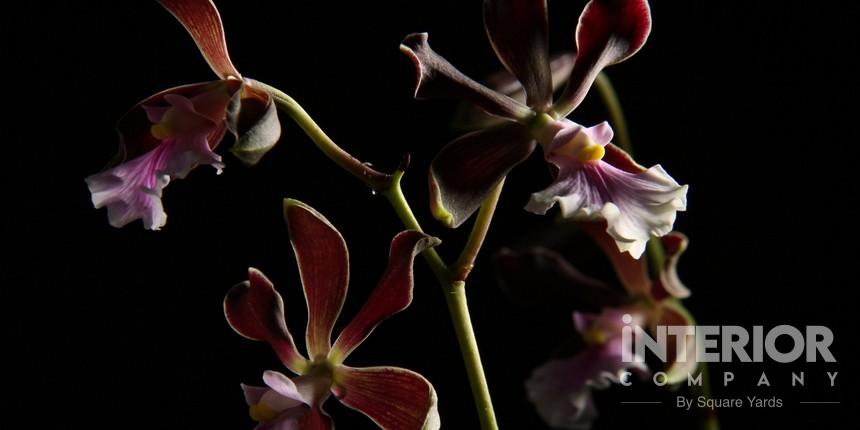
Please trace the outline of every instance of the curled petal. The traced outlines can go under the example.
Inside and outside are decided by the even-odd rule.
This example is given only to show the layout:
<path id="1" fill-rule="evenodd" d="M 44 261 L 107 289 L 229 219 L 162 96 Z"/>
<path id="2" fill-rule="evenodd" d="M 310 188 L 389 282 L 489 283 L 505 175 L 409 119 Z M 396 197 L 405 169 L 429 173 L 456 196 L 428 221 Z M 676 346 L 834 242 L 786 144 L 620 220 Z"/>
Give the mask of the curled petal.
<path id="1" fill-rule="evenodd" d="M 672 232 L 661 238 L 661 243 L 665 253 L 665 259 L 663 268 L 660 272 L 659 277 L 659 286 L 667 295 L 677 298 L 685 298 L 690 296 L 691 292 L 682 282 L 677 272 L 677 264 L 681 255 L 686 249 L 688 242 L 687 237 L 681 233 L 677 232 Z"/>
<path id="2" fill-rule="evenodd" d="M 604 67 L 621 62 L 636 53 L 644 44 L 650 32 L 651 26 L 650 8 L 646 0 L 591 0 L 586 6 L 580 17 L 576 33 L 577 57 L 565 90 L 552 108 L 562 116 L 566 116 L 581 103 L 597 75 Z"/>
<path id="3" fill-rule="evenodd" d="M 230 326 L 239 334 L 253 340 L 268 342 L 281 360 L 288 368 L 298 373 L 306 367 L 307 361 L 296 349 L 292 336 L 285 322 L 283 301 L 280 295 L 275 291 L 272 283 L 258 270 L 249 268 L 249 280 L 233 287 L 227 294 L 224 301 L 224 312 Z"/>
<path id="4" fill-rule="evenodd" d="M 435 430 L 440 428 L 440 420 L 437 409 L 437 397 L 433 386 L 422 376 L 409 370 L 393 367 L 352 368 L 345 366 L 341 366 L 336 369 L 334 393 L 343 404 L 361 412 L 370 418 L 382 429 L 410 429 Z"/>
<path id="5" fill-rule="evenodd" d="M 232 78 L 241 79 L 241 76 L 232 63 L 227 50 L 223 26 L 219 13 L 212 0 L 158 0 L 162 5 L 175 16 L 190 34 L 213 71 L 222 79 Z"/>
<path id="6" fill-rule="evenodd" d="M 325 217 L 306 204 L 292 199 L 284 199 L 284 216 L 286 220 L 299 269 L 308 309 L 308 321 L 306 335 L 308 353 L 312 359 L 329 354 L 331 346 L 331 334 L 333 326 L 341 311 L 347 290 L 349 273 L 348 254 L 346 244 L 341 235 L 329 222 Z"/>
<path id="7" fill-rule="evenodd" d="M 512 168 L 527 158 L 535 148 L 535 144 L 525 127 L 514 123 L 507 123 L 488 129 L 467 134 L 451 142 L 440 151 L 432 162 L 430 174 L 431 208 L 434 216 L 449 227 L 456 228 L 474 213 L 489 193 Z"/>
<path id="8" fill-rule="evenodd" d="M 544 111 L 549 107 L 552 95 L 552 82 L 548 56 L 548 25 L 546 0 L 485 0 L 483 9 L 484 23 L 488 36 L 497 55 L 506 68 L 522 83 L 528 98 L 527 105 L 539 111 Z"/>
<path id="9" fill-rule="evenodd" d="M 501 286 L 517 303 L 539 306 L 558 304 L 578 309 L 599 309 L 605 306 L 614 306 L 622 304 L 625 300 L 621 293 L 601 282 L 582 273 L 556 252 L 542 247 L 537 247 L 519 252 L 504 248 L 495 257 Z"/>
<path id="10" fill-rule="evenodd" d="M 372 331 L 380 322 L 408 307 L 412 300 L 413 282 L 413 261 L 415 256 L 424 250 L 440 243 L 438 239 L 416 231 L 404 231 L 395 236 L 391 244 L 388 265 L 379 283 L 359 312 L 343 330 L 336 341 L 332 354 L 337 356 L 334 362 L 342 362 Z"/>
<path id="11" fill-rule="evenodd" d="M 563 217 L 584 221 L 605 220 L 607 224 L 607 232 L 615 241 L 620 252 L 628 252 L 635 258 L 639 258 L 651 236 L 663 236 L 671 231 L 677 212 L 685 210 L 687 186 L 681 186 L 658 165 L 637 173 L 624 170 L 602 160 L 584 162 L 559 152 L 558 144 L 554 142 L 546 159 L 558 168 L 556 179 L 547 189 L 533 194 L 525 209 L 538 214 L 543 214 L 558 202 Z M 595 133 L 593 128 L 578 131 L 590 135 L 590 140 L 595 144 L 607 146 L 606 136 L 602 133 Z M 575 128 L 571 127 L 557 133 L 561 136 Z M 617 148 L 612 147 L 607 153 L 616 152 Z"/>
<path id="12" fill-rule="evenodd" d="M 505 95 L 496 92 L 476 82 L 462 73 L 447 61 L 432 50 L 429 45 L 427 33 L 416 33 L 408 36 L 404 39 L 400 47 L 401 51 L 411 59 L 416 67 L 417 79 L 415 93 L 415 97 L 421 99 L 437 97 L 448 97 L 461 98 L 472 102 L 491 114 L 511 119 L 526 119 L 532 111 L 527 107 Z"/>
<path id="13" fill-rule="evenodd" d="M 242 89 L 242 94 L 238 108 L 238 112 L 231 112 L 231 117 L 227 119 L 231 129 L 238 138 L 230 150 L 244 165 L 251 166 L 257 164 L 266 153 L 279 141 L 281 129 L 277 114 L 277 109 L 271 95 L 267 92 L 255 86 L 255 81 L 246 79 Z"/>

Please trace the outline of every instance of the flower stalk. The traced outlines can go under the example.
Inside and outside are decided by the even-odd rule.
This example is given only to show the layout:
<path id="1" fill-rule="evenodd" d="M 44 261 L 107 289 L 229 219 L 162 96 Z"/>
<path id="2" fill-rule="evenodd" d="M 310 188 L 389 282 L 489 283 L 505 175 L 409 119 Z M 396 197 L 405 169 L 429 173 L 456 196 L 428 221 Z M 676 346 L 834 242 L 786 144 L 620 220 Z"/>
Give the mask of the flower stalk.
<path id="1" fill-rule="evenodd" d="M 473 266 L 489 227 L 503 184 L 503 180 L 486 200 L 461 256 L 454 265 L 448 266 L 434 248 L 428 248 L 421 253 L 443 290 L 465 366 L 482 430 L 497 430 L 498 426 L 469 313 L 465 292 L 465 279 Z M 324 154 L 342 168 L 385 197 L 402 223 L 409 229 L 424 232 L 401 188 L 401 181 L 404 174 L 408 158 L 392 175 L 378 172 L 343 150 L 321 129 L 307 112 L 291 97 L 274 87 L 260 83 L 262 87 L 271 93 L 278 109 L 290 116 Z"/>

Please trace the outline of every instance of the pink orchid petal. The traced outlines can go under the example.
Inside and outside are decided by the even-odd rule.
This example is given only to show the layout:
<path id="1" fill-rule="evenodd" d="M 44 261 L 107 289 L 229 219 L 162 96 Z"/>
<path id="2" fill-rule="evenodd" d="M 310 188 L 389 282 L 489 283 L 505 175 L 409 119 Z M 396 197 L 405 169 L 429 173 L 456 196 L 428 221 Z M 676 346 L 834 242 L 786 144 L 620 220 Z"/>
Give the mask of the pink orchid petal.
<path id="1" fill-rule="evenodd" d="M 380 322 L 408 307 L 412 300 L 413 282 L 413 265 L 414 257 L 426 249 L 439 244 L 439 240 L 417 231 L 404 231 L 395 236 L 391 243 L 388 266 L 377 286 L 363 306 L 352 320 L 343 330 L 336 341 L 332 354 L 337 356 L 337 363 L 342 362 L 374 329 Z"/>
<path id="2" fill-rule="evenodd" d="M 614 268 L 619 280 L 626 290 L 634 297 L 649 294 L 652 283 L 648 273 L 646 262 L 644 259 L 638 259 L 634 258 L 628 253 L 620 252 L 613 238 L 606 232 L 607 226 L 605 222 L 587 222 L 582 224 L 583 229 L 595 242 L 607 256 Z"/>
<path id="3" fill-rule="evenodd" d="M 241 79 L 241 76 L 230 60 L 226 44 L 223 26 L 218 10 L 211 0 L 158 0 L 162 5 L 175 16 L 190 34 L 213 71 L 222 79 L 232 78 Z"/>
<path id="4" fill-rule="evenodd" d="M 507 123 L 492 128 L 467 134 L 451 142 L 440 151 L 432 162 L 430 174 L 431 209 L 435 217 L 449 227 L 456 228 L 468 219 L 479 207 L 488 194 L 507 174 L 514 167 L 526 159 L 534 150 L 535 144 L 525 127 L 514 123 Z"/>
<path id="5" fill-rule="evenodd" d="M 613 382 L 618 383 L 626 371 L 630 371 L 642 375 L 648 371 L 643 362 L 628 363 L 623 361 L 623 344 L 621 336 L 622 316 L 629 312 L 622 309 L 607 308 L 600 315 L 575 313 L 574 320 L 578 331 L 585 333 L 592 330 L 599 331 L 598 342 L 588 344 L 582 352 L 571 357 L 551 360 L 535 370 L 525 384 L 529 399 L 535 406 L 542 419 L 554 428 L 566 428 L 570 429 L 587 428 L 597 414 L 591 395 L 591 388 L 605 389 Z M 633 322 L 638 325 L 643 319 L 637 315 Z"/>
<path id="6" fill-rule="evenodd" d="M 650 32 L 651 26 L 650 8 L 646 0 L 591 0 L 586 6 L 580 17 L 576 33 L 577 57 L 566 88 L 552 109 L 562 116 L 566 116 L 581 103 L 597 75 L 604 67 L 621 62 L 636 53 L 644 44 Z"/>
<path id="7" fill-rule="evenodd" d="M 677 265 L 681 255 L 686 250 L 688 243 L 687 237 L 681 233 L 677 232 L 672 232 L 661 238 L 661 243 L 665 253 L 665 260 L 663 268 L 660 272 L 659 277 L 659 285 L 656 286 L 670 296 L 681 299 L 689 297 L 691 293 L 689 289 L 684 285 L 677 273 Z"/>
<path id="8" fill-rule="evenodd" d="M 459 98 L 471 101 L 490 114 L 510 119 L 524 119 L 530 115 L 531 109 L 504 95 L 496 92 L 476 82 L 462 73 L 447 61 L 432 50 L 429 45 L 427 32 L 408 35 L 403 41 L 399 49 L 412 60 L 416 68 L 417 77 L 415 93 L 415 98 L 422 99 L 440 97 L 448 97 Z"/>
<path id="9" fill-rule="evenodd" d="M 548 24 L 546 0 L 485 0 L 483 11 L 485 28 L 492 46 L 498 57 L 508 70 L 516 76 L 525 89 L 528 98 L 527 105 L 539 111 L 544 111 L 549 107 L 552 95 L 552 80 L 548 57 Z"/>
<path id="10" fill-rule="evenodd" d="M 309 206 L 296 200 L 286 199 L 284 203 L 284 213 L 300 273 L 308 309 L 308 321 L 306 335 L 308 352 L 312 360 L 327 355 L 331 348 L 331 335 L 333 326 L 342 308 L 347 290 L 349 273 L 348 253 L 345 242 L 340 234 L 325 217 Z"/>
<path id="11" fill-rule="evenodd" d="M 268 342 L 281 360 L 290 370 L 298 373 L 307 366 L 307 360 L 297 351 L 291 334 L 285 323 L 283 301 L 281 297 L 274 289 L 273 285 L 262 272 L 252 268 L 249 271 L 249 280 L 233 287 L 227 294 L 224 301 L 224 312 L 229 324 L 238 334 L 253 340 Z"/>
<path id="12" fill-rule="evenodd" d="M 207 138 L 214 125 L 207 122 L 189 134 L 176 136 L 165 140 L 158 146 L 149 152 L 102 172 L 89 176 L 86 180 L 92 196 L 93 205 L 97 208 L 107 207 L 109 223 L 115 227 L 121 227 L 137 219 L 142 219 L 145 229 L 159 230 L 166 222 L 167 216 L 163 209 L 161 198 L 163 189 L 172 178 L 184 178 L 190 170 L 202 164 L 209 164 L 221 170 L 221 157 L 211 151 Z"/>
<path id="13" fill-rule="evenodd" d="M 337 381 L 333 391 L 339 400 L 350 408 L 360 411 L 374 421 L 382 429 L 411 429 L 434 430 L 440 428 L 440 421 L 437 409 L 437 397 L 433 386 L 423 377 L 415 372 L 395 367 L 381 367 L 355 368 L 341 366 L 337 368 L 335 377 Z"/>
<path id="14" fill-rule="evenodd" d="M 243 390 L 244 396 L 246 402 L 249 406 L 257 404 L 260 400 L 264 394 L 270 390 L 270 388 L 264 387 L 252 386 L 244 384 L 240 384 L 241 389 Z"/>
<path id="15" fill-rule="evenodd" d="M 120 138 L 119 149 L 114 161 L 114 165 L 129 159 L 132 159 L 151 151 L 161 144 L 162 140 L 155 137 L 151 130 L 154 124 L 160 122 L 167 113 L 176 107 L 169 102 L 168 98 L 176 100 L 175 96 L 180 96 L 192 101 L 193 109 L 182 109 L 186 114 L 206 118 L 215 125 L 208 137 L 210 148 L 215 149 L 223 134 L 222 124 L 225 120 L 228 108 L 234 95 L 243 87 L 240 81 L 231 80 L 229 81 L 214 81 L 174 87 L 151 96 L 133 106 L 118 122 L 116 128 Z"/>
<path id="16" fill-rule="evenodd" d="M 296 383 L 285 375 L 279 372 L 268 370 L 263 373 L 263 380 L 265 384 L 271 388 L 273 392 L 277 393 L 281 397 L 277 400 L 280 407 L 282 408 L 274 410 L 281 410 L 297 406 L 300 404 L 312 405 L 311 401 L 300 393 Z"/>
<path id="17" fill-rule="evenodd" d="M 550 151 L 546 159 L 558 168 L 555 181 L 546 189 L 533 194 L 525 210 L 543 215 L 558 202 L 563 217 L 584 221 L 603 220 L 607 222 L 607 232 L 615 241 L 620 252 L 628 252 L 635 258 L 639 258 L 644 251 L 645 245 L 651 236 L 663 236 L 671 231 L 677 212 L 685 210 L 687 186 L 681 186 L 658 165 L 637 173 L 624 170 L 604 161 L 583 162 L 568 156 Z M 582 132 L 588 133 L 593 142 L 608 147 L 616 160 L 622 158 L 615 154 L 617 148 L 609 146 L 606 138 L 611 137 L 605 130 L 594 127 L 586 129 L 571 122 L 571 125 L 559 132 L 550 147 L 555 149 L 566 134 Z"/>

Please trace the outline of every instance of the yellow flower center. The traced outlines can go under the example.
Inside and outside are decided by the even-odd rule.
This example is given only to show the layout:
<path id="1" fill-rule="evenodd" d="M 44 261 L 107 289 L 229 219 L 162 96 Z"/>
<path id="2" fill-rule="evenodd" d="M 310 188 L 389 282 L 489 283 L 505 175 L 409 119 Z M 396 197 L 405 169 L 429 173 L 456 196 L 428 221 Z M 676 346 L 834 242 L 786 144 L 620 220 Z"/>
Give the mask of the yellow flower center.
<path id="1" fill-rule="evenodd" d="M 607 338 L 606 334 L 601 330 L 597 328 L 592 328 L 584 332 L 582 336 L 585 343 L 589 345 L 598 345 L 602 344 L 606 342 Z"/>
<path id="2" fill-rule="evenodd" d="M 556 153 L 569 156 L 583 162 L 589 162 L 601 160 L 605 154 L 605 147 L 594 142 L 584 131 L 580 131 L 568 142 L 555 150 Z"/>
<path id="3" fill-rule="evenodd" d="M 166 121 L 162 121 L 151 126 L 150 131 L 153 136 L 157 139 L 162 140 L 170 137 L 174 135 L 174 130 Z"/>
<path id="4" fill-rule="evenodd" d="M 249 413 L 252 419 L 259 422 L 267 422 L 272 420 L 277 417 L 278 413 L 266 405 L 262 403 L 258 403 L 249 407 Z"/>

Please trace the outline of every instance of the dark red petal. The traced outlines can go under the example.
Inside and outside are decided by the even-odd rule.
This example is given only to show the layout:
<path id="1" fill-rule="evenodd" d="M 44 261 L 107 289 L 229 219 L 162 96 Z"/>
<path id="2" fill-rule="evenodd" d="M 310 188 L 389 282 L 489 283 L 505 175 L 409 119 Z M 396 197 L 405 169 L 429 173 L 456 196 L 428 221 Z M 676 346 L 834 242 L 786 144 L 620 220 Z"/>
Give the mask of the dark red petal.
<path id="1" fill-rule="evenodd" d="M 524 126 L 514 123 L 506 123 L 492 128 L 467 134 L 451 142 L 440 151 L 432 162 L 430 174 L 431 209 L 435 217 L 449 227 L 457 228 L 475 212 L 488 194 L 512 168 L 527 158 L 535 148 L 535 143 Z"/>
<path id="2" fill-rule="evenodd" d="M 404 231 L 395 236 L 391 243 L 388 265 L 379 283 L 366 302 L 350 323 L 343 329 L 336 342 L 332 353 L 336 362 L 342 362 L 374 329 L 380 322 L 405 309 L 412 302 L 413 280 L 413 260 L 416 255 L 428 248 L 437 245 L 440 241 L 423 233 L 415 231 Z"/>
<path id="3" fill-rule="evenodd" d="M 422 376 L 409 370 L 393 367 L 352 368 L 345 366 L 341 366 L 336 369 L 335 377 L 336 383 L 332 390 L 342 403 L 363 413 L 370 418 L 382 429 L 397 429 L 434 430 L 440 428 L 440 423 L 437 408 L 437 398 L 433 386 Z"/>
<path id="4" fill-rule="evenodd" d="M 406 36 L 401 45 L 401 51 L 411 59 L 416 67 L 417 79 L 415 93 L 415 97 L 419 99 L 442 97 L 462 98 L 472 102 L 491 114 L 512 119 L 526 119 L 532 111 L 527 107 L 505 95 L 496 92 L 476 82 L 463 74 L 447 61 L 432 50 L 429 45 L 427 33 L 417 33 Z"/>
<path id="5" fill-rule="evenodd" d="M 257 164 L 264 155 L 278 142 L 281 132 L 281 128 L 277 113 L 277 109 L 270 93 L 255 86 L 253 80 L 246 79 L 242 91 L 238 112 L 231 112 L 231 118 L 228 118 L 237 139 L 230 151 L 246 165 L 251 166 Z"/>
<path id="6" fill-rule="evenodd" d="M 647 170 L 645 167 L 637 163 L 629 154 L 619 147 L 611 143 L 609 143 L 604 147 L 606 151 L 602 160 L 619 169 L 634 174 L 643 172 Z"/>
<path id="7" fill-rule="evenodd" d="M 677 264 L 681 255 L 686 250 L 688 243 L 688 239 L 684 234 L 674 231 L 660 238 L 665 255 L 664 265 L 659 275 L 659 279 L 654 286 L 654 295 L 659 299 L 669 296 L 677 298 L 685 298 L 690 296 L 690 291 L 682 282 L 677 272 Z"/>
<path id="8" fill-rule="evenodd" d="M 327 355 L 330 350 L 332 328 L 341 310 L 347 292 L 349 269 L 348 254 L 345 242 L 340 234 L 325 217 L 309 206 L 296 200 L 286 199 L 284 203 L 284 213 L 300 273 L 308 308 L 308 321 L 306 335 L 308 353 L 311 359 Z"/>
<path id="9" fill-rule="evenodd" d="M 651 281 L 648 275 L 645 259 L 636 259 L 626 252 L 620 252 L 614 240 L 606 231 L 606 221 L 600 221 L 598 222 L 582 222 L 583 230 L 587 232 L 608 257 L 615 270 L 618 277 L 625 289 L 633 296 L 641 296 L 650 292 L 651 285 Z"/>
<path id="10" fill-rule="evenodd" d="M 458 106 L 452 125 L 456 130 L 465 132 L 489 127 L 506 122 L 506 119 L 488 114 L 483 110 L 471 103 L 463 102 Z M 488 77 L 486 81 L 489 88 L 506 95 L 519 102 L 526 102 L 526 95 L 523 86 L 508 70 L 502 69 Z M 550 68 L 552 76 L 552 92 L 560 89 L 567 81 L 574 62 L 575 55 L 571 53 L 562 53 L 553 56 L 550 60 Z"/>
<path id="11" fill-rule="evenodd" d="M 581 103 L 597 75 L 602 68 L 625 60 L 638 51 L 644 44 L 650 32 L 651 26 L 650 8 L 647 0 L 592 0 L 587 4 L 580 17 L 576 32 L 577 56 L 567 87 L 552 109 L 565 117 Z"/>
<path id="12" fill-rule="evenodd" d="M 334 428 L 333 422 L 326 412 L 322 408 L 320 404 L 319 406 L 313 407 L 300 419 L 298 428 L 301 430 L 330 430 Z"/>
<path id="13" fill-rule="evenodd" d="M 524 87 L 527 95 L 527 105 L 539 111 L 544 111 L 549 107 L 552 96 L 552 86 L 548 55 L 548 29 L 546 0 L 484 0 L 484 23 L 488 36 L 497 55 L 506 68 L 514 74 Z"/>
<path id="14" fill-rule="evenodd" d="M 611 288 L 604 283 L 582 273 L 557 252 L 546 248 L 537 247 L 522 251 L 516 251 L 504 248 L 495 256 L 496 268 L 502 288 L 513 300 L 522 305 L 541 307 L 556 305 L 587 311 L 598 311 L 605 307 L 616 307 L 628 301 L 621 290 Z"/>
<path id="15" fill-rule="evenodd" d="M 249 268 L 249 280 L 233 287 L 227 294 L 224 301 L 224 311 L 228 322 L 235 331 L 241 335 L 253 340 L 268 342 L 285 365 L 298 374 L 306 365 L 306 359 L 297 351 L 292 337 L 285 322 L 283 301 L 280 295 L 275 291 L 272 283 L 258 270 Z"/>
<path id="16" fill-rule="evenodd" d="M 171 88 L 158 93 L 141 101 L 134 106 L 117 122 L 116 129 L 120 138 L 119 152 L 111 164 L 117 164 L 126 160 L 135 158 L 150 151 L 159 145 L 161 141 L 153 136 L 151 132 L 153 122 L 149 120 L 142 106 L 155 107 L 169 106 L 164 97 L 171 94 L 180 95 L 190 99 L 196 96 L 208 93 L 215 95 L 223 94 L 223 97 L 212 97 L 217 106 L 211 106 L 207 115 L 219 116 L 222 121 L 226 116 L 228 107 L 231 99 L 239 90 L 242 82 L 234 80 L 226 80 L 224 81 L 215 81 L 192 84 Z M 216 127 L 210 135 L 209 140 L 210 147 L 214 149 L 223 137 L 224 131 L 222 124 L 216 122 Z M 217 111 L 220 115 L 215 115 L 213 111 Z"/>
<path id="17" fill-rule="evenodd" d="M 222 79 L 233 78 L 241 79 L 241 75 L 236 69 L 229 58 L 221 19 L 217 9 L 211 0 L 158 0 L 162 5 L 175 16 L 190 34 L 213 71 Z"/>

